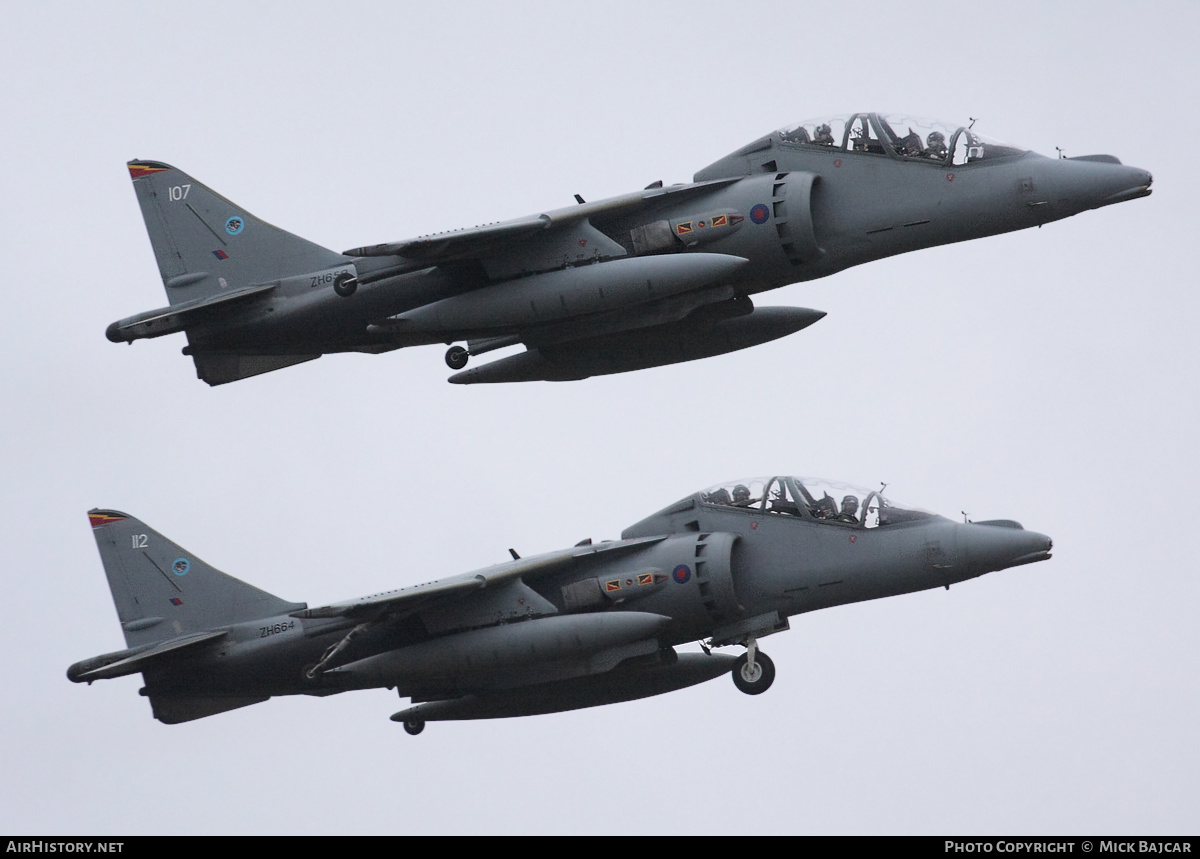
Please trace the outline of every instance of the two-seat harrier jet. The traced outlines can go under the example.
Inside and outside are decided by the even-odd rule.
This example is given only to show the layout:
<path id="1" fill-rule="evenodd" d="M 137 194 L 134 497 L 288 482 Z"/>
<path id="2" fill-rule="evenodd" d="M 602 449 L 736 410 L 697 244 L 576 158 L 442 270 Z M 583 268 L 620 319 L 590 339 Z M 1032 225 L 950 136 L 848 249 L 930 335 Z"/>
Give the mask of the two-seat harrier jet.
<path id="1" fill-rule="evenodd" d="M 164 162 L 134 160 L 128 165 L 170 305 L 110 324 L 106 336 L 116 343 L 184 331 L 199 377 L 213 386 L 341 352 L 379 353 L 422 344 L 453 344 L 446 355 L 454 383 L 571 380 L 705 358 L 753 346 L 799 331 L 825 315 L 807 308 L 755 307 L 751 295 L 896 254 L 1030 227 L 1149 194 L 1152 176 L 1107 154 L 1054 159 L 984 138 L 972 129 L 905 116 L 864 113 L 810 121 L 772 132 L 696 173 L 692 183 L 664 186 L 659 181 L 639 191 L 510 220 L 337 253 L 270 225 Z M 526 350 L 468 370 L 468 357 L 519 344 Z"/>

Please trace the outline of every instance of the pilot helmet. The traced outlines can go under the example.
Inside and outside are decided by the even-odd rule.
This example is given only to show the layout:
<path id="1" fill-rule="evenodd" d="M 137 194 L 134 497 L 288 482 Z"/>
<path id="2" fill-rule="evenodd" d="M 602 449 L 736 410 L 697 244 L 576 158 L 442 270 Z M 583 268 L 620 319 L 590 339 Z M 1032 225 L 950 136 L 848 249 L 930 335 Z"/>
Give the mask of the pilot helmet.
<path id="1" fill-rule="evenodd" d="M 735 503 L 744 502 L 750 500 L 750 489 L 744 484 L 737 484 L 733 491 L 733 499 Z"/>
<path id="2" fill-rule="evenodd" d="M 855 495 L 846 495 L 842 501 L 842 513 L 856 516 L 859 505 L 859 501 Z"/>

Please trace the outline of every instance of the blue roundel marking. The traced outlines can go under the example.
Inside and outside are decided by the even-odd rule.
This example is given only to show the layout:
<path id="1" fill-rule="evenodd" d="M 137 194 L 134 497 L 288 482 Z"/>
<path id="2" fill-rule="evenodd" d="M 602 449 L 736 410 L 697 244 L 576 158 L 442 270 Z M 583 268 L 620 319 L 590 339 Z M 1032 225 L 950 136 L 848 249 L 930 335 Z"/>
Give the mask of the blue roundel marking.
<path id="1" fill-rule="evenodd" d="M 244 229 L 244 220 L 239 216 L 233 216 L 228 219 L 225 224 L 225 231 L 231 235 L 239 235 Z"/>
<path id="2" fill-rule="evenodd" d="M 675 567 L 672 573 L 672 577 L 676 583 L 683 584 L 687 583 L 690 579 L 691 575 L 691 569 L 686 565 L 682 564 Z"/>
<path id="3" fill-rule="evenodd" d="M 765 204 L 759 203 L 752 208 L 750 212 L 750 217 L 753 222 L 757 224 L 762 224 L 766 222 L 769 216 L 769 209 Z"/>
<path id="4" fill-rule="evenodd" d="M 177 558 L 172 564 L 172 569 L 175 574 L 179 576 L 186 575 L 190 568 L 190 562 L 185 558 Z"/>

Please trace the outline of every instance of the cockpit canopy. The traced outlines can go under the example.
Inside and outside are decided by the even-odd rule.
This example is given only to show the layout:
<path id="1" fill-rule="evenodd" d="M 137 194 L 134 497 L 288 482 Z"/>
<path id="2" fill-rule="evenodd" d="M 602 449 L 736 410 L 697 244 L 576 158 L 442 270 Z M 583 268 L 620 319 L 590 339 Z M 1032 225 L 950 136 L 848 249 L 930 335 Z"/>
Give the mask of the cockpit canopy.
<path id="1" fill-rule="evenodd" d="M 785 516 L 790 516 L 820 522 L 860 528 L 873 528 L 933 517 L 932 513 L 887 499 L 878 491 L 868 490 L 845 483 L 825 479 L 777 476 L 768 478 L 751 478 L 719 484 L 700 493 L 701 503 Z"/>
<path id="2" fill-rule="evenodd" d="M 963 127 L 904 114 L 859 113 L 848 117 L 840 116 L 809 120 L 778 130 L 777 135 L 782 144 L 869 153 L 901 159 L 960 166 L 986 160 L 1023 154 L 1026 150 L 986 138 L 972 130 L 973 122 Z"/>

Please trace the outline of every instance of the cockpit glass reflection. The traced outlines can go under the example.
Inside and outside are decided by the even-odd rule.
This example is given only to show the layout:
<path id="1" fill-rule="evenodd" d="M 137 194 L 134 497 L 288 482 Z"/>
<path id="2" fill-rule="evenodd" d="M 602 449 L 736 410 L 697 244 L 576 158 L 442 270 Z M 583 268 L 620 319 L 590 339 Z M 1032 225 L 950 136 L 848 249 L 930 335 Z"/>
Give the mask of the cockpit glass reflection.
<path id="1" fill-rule="evenodd" d="M 779 140 L 785 144 L 866 153 L 907 160 L 918 160 L 939 164 L 960 166 L 1025 153 L 1024 149 L 987 138 L 974 130 L 975 121 L 958 125 L 907 114 L 860 113 L 850 116 L 837 116 L 809 120 L 778 130 Z"/>
<path id="2" fill-rule="evenodd" d="M 778 476 L 767 478 L 748 478 L 717 485 L 701 492 L 701 501 L 711 505 L 755 511 L 765 514 L 801 518 L 817 522 L 862 528 L 873 528 L 929 518 L 932 514 L 919 508 L 896 502 L 877 491 L 827 479 Z"/>

